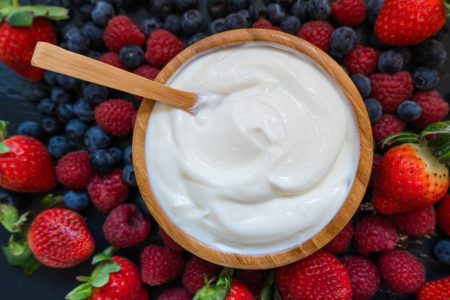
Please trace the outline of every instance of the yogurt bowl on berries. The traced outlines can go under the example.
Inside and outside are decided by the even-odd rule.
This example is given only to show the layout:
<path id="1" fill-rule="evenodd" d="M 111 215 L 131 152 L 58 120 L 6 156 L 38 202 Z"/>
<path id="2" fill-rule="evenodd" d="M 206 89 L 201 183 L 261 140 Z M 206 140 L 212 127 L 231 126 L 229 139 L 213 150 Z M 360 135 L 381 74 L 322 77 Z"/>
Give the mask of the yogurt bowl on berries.
<path id="1" fill-rule="evenodd" d="M 133 141 L 134 161 L 139 188 L 152 214 L 163 229 L 184 248 L 205 259 L 223 265 L 244 268 L 267 268 L 286 264 L 308 255 L 321 248 L 337 234 L 350 219 L 363 196 L 370 172 L 372 149 L 370 124 L 359 93 L 343 70 L 328 56 L 310 44 L 296 37 L 269 30 L 238 30 L 215 35 L 192 46 L 181 53 L 162 70 L 157 80 L 175 88 L 223 96 L 218 106 L 204 108 L 193 114 L 159 103 L 144 101 L 139 111 Z"/>

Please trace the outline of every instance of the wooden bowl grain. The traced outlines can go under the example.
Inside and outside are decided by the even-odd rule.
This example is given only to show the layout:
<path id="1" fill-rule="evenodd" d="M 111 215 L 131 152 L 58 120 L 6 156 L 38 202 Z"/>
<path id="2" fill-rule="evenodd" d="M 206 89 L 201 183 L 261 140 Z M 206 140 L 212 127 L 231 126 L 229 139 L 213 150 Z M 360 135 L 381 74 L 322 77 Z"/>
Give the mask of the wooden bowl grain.
<path id="1" fill-rule="evenodd" d="M 310 255 L 324 246 L 337 235 L 350 220 L 356 211 L 363 197 L 370 177 L 373 154 L 373 146 L 371 126 L 365 106 L 357 89 L 345 71 L 328 55 L 313 45 L 295 36 L 271 30 L 257 29 L 242 29 L 222 33 L 209 37 L 187 48 L 173 59 L 159 74 L 155 81 L 166 83 L 182 65 L 192 58 L 215 49 L 248 42 L 261 42 L 278 44 L 302 53 L 314 61 L 335 81 L 347 98 L 353 109 L 359 133 L 360 154 L 356 176 L 346 201 L 328 225 L 313 237 L 296 247 L 268 255 L 247 255 L 224 252 L 207 245 L 185 233 L 181 228 L 177 227 L 162 208 L 152 191 L 145 160 L 145 137 L 154 102 L 146 100 L 142 101 L 137 116 L 133 138 L 133 162 L 138 185 L 143 198 L 149 210 L 161 228 L 181 246 L 199 257 L 214 263 L 231 267 L 247 269 L 257 269 L 272 268 L 288 264 Z"/>

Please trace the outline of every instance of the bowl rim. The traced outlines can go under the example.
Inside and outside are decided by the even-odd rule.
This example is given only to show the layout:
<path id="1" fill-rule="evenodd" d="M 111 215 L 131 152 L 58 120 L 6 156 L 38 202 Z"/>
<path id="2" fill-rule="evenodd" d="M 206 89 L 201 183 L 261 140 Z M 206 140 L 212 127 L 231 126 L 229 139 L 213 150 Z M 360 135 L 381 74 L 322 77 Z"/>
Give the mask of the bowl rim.
<path id="1" fill-rule="evenodd" d="M 330 78 L 334 80 L 348 100 L 353 110 L 359 137 L 359 159 L 354 181 L 345 201 L 330 222 L 315 235 L 306 241 L 292 248 L 269 254 L 257 255 L 251 255 L 226 252 L 212 247 L 194 238 L 177 226 L 166 213 L 152 191 L 145 161 L 145 142 L 148 123 L 153 109 L 154 101 L 146 99 L 142 101 L 137 114 L 133 136 L 132 149 L 133 163 L 138 186 L 145 203 L 153 217 L 162 229 L 174 240 L 188 251 L 210 262 L 229 267 L 248 269 L 261 269 L 277 267 L 291 263 L 310 255 L 322 248 L 338 234 L 350 220 L 356 211 L 365 193 L 370 177 L 373 155 L 373 144 L 371 124 L 363 101 L 358 90 L 346 72 L 327 54 L 312 44 L 296 36 L 268 29 L 238 29 L 213 35 L 202 40 L 183 50 L 162 69 L 155 80 L 164 84 L 179 70 L 181 66 L 192 58 L 216 48 L 221 48 L 247 42 L 265 42 L 278 44 L 295 50 L 315 61 Z"/>

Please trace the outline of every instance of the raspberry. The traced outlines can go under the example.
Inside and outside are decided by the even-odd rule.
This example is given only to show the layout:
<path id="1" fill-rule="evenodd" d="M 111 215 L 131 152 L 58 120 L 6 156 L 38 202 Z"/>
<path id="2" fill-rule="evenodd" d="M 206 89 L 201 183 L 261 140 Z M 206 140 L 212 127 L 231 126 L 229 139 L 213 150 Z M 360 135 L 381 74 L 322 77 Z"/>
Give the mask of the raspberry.
<path id="1" fill-rule="evenodd" d="M 450 276 L 446 276 L 438 280 L 427 282 L 423 285 L 417 293 L 416 298 L 418 300 L 446 300 L 450 299 Z"/>
<path id="2" fill-rule="evenodd" d="M 162 67 L 166 64 L 179 53 L 183 50 L 184 46 L 182 42 L 173 34 L 165 30 L 160 29 L 153 32 L 147 42 L 147 50 L 145 54 L 145 59 L 152 65 L 158 67 Z"/>
<path id="3" fill-rule="evenodd" d="M 297 34 L 300 37 L 313 44 L 321 49 L 326 52 L 330 52 L 330 47 L 331 37 L 334 30 L 333 26 L 329 23 L 325 21 L 311 21 L 306 23 L 302 26 Z"/>
<path id="4" fill-rule="evenodd" d="M 275 26 L 268 20 L 264 18 L 261 18 L 255 22 L 252 26 L 252 28 L 266 29 L 270 29 L 280 31 L 280 28 Z"/>
<path id="5" fill-rule="evenodd" d="M 140 30 L 138 26 L 134 24 L 132 20 L 126 16 L 122 15 L 113 18 L 109 21 L 106 27 L 104 32 L 103 37 L 105 44 L 111 51 L 115 52 L 119 52 L 124 46 L 131 45 L 135 45 L 142 46 L 145 41 L 145 36 Z"/>
<path id="6" fill-rule="evenodd" d="M 262 289 L 269 274 L 269 270 L 249 270 L 235 269 L 234 273 L 234 277 L 239 280 L 248 287 L 255 296 L 259 295 Z"/>
<path id="7" fill-rule="evenodd" d="M 384 114 L 379 121 L 374 124 L 373 125 L 373 135 L 375 142 L 381 142 L 384 138 L 393 134 L 396 133 L 400 132 L 405 129 L 406 125 L 405 123 L 395 116 L 393 115 L 388 114 Z"/>
<path id="8" fill-rule="evenodd" d="M 103 228 L 103 232 L 106 240 L 113 246 L 117 248 L 121 248 L 130 247 L 138 244 L 145 240 L 150 230 L 150 222 L 144 218 L 135 205 L 131 204 L 121 204 L 111 211 L 104 223 Z"/>
<path id="9" fill-rule="evenodd" d="M 125 100 L 119 99 L 110 99 L 98 105 L 95 109 L 95 119 L 99 126 L 101 128 L 110 135 L 118 137 L 122 137 L 128 135 L 132 132 L 133 126 L 132 120 L 135 114 L 135 110 L 133 104 Z"/>
<path id="10" fill-rule="evenodd" d="M 85 189 L 93 177 L 94 173 L 89 161 L 89 152 L 82 150 L 80 151 L 70 152 L 62 157 L 58 162 L 55 168 L 55 171 L 58 182 L 68 189 Z"/>
<path id="11" fill-rule="evenodd" d="M 389 113 L 395 112 L 399 104 L 411 97 L 413 90 L 413 81 L 411 76 L 409 72 L 404 71 L 392 75 L 388 74 L 380 73 L 374 74 L 370 77 L 372 84 L 372 97 L 378 100 L 381 104 L 383 108 L 384 112 Z"/>
<path id="12" fill-rule="evenodd" d="M 142 250 L 141 257 L 141 277 L 143 282 L 151 286 L 155 286 L 164 284 L 176 278 L 182 271 L 184 264 L 184 260 L 182 254 L 176 252 L 168 248 L 156 245 L 149 245 Z"/>
<path id="13" fill-rule="evenodd" d="M 160 71 L 160 69 L 153 67 L 149 65 L 143 65 L 133 71 L 133 73 L 139 75 L 148 79 L 153 80 L 156 78 Z"/>
<path id="14" fill-rule="evenodd" d="M 367 300 L 372 298 L 378 290 L 380 282 L 380 277 L 379 272 L 375 264 L 368 260 L 360 256 L 348 256 L 343 258 L 342 262 L 348 272 L 350 277 L 353 293 L 352 300 Z"/>
<path id="15" fill-rule="evenodd" d="M 425 281 L 425 269 L 422 263 L 413 255 L 407 251 L 395 249 L 381 254 L 378 261 L 378 266 L 384 282 L 389 289 L 395 293 L 401 295 L 413 293 L 417 291 Z"/>
<path id="16" fill-rule="evenodd" d="M 337 0 L 332 3 L 331 7 L 332 9 L 331 14 L 335 21 L 340 24 L 346 26 L 354 27 L 360 24 L 364 21 L 366 14 L 366 6 L 363 0 Z"/>
<path id="17" fill-rule="evenodd" d="M 179 245 L 166 233 L 160 228 L 159 230 L 159 234 L 165 246 L 172 250 L 176 252 L 181 253 L 184 251 L 184 248 L 183 248 Z"/>
<path id="18" fill-rule="evenodd" d="M 351 74 L 355 74 L 360 73 L 368 76 L 375 72 L 377 68 L 378 59 L 381 53 L 377 50 L 373 48 L 360 45 L 357 45 L 351 52 L 344 57 L 344 66 L 348 69 Z"/>
<path id="19" fill-rule="evenodd" d="M 375 180 L 376 176 L 377 177 L 379 170 L 379 166 L 381 162 L 382 158 L 382 156 L 378 154 L 374 153 L 373 160 L 371 175 L 369 183 L 369 187 L 373 188 Z"/>
<path id="20" fill-rule="evenodd" d="M 424 91 L 416 92 L 413 96 L 413 100 L 417 102 L 421 108 L 422 112 L 421 117 L 417 120 L 413 122 L 413 125 L 418 128 L 423 128 L 432 123 L 442 120 L 446 117 L 449 112 L 449 105 L 439 94 L 436 90 L 431 90 L 429 91 Z"/>
<path id="21" fill-rule="evenodd" d="M 407 235 L 414 236 L 421 236 L 428 235 L 433 233 L 435 229 L 436 220 L 434 207 L 430 205 L 430 206 L 420 209 L 412 211 L 400 213 L 389 216 L 390 221 L 396 228 L 399 232 Z"/>
<path id="22" fill-rule="evenodd" d="M 376 215 L 371 215 L 363 218 L 356 224 L 354 233 L 355 241 L 355 245 L 359 253 L 364 254 L 386 250 L 394 249 L 398 238 L 395 228 L 383 217 Z"/>
<path id="23" fill-rule="evenodd" d="M 100 58 L 100 62 L 101 61 L 105 63 L 118 68 L 125 69 L 125 67 L 122 62 L 119 55 L 117 53 L 113 52 L 106 52 L 108 53 L 104 53 Z"/>
<path id="24" fill-rule="evenodd" d="M 190 294 L 194 295 L 200 289 L 205 285 L 205 276 L 209 279 L 215 277 L 220 271 L 222 267 L 218 265 L 213 264 L 195 256 L 191 256 L 191 257 L 187 263 L 182 277 L 182 282 L 184 286 Z"/>
<path id="25" fill-rule="evenodd" d="M 343 252 L 348 249 L 349 246 L 352 238 L 353 232 L 353 227 L 351 223 L 352 222 L 349 222 L 336 237 L 325 246 L 325 250 L 327 250 L 335 254 Z"/>
<path id="26" fill-rule="evenodd" d="M 115 169 L 111 174 L 105 175 L 96 175 L 88 185 L 88 192 L 90 197 L 96 208 L 102 212 L 107 213 L 126 200 L 128 196 L 129 191 L 128 187 L 122 178 L 122 171 L 119 169 Z"/>
<path id="27" fill-rule="evenodd" d="M 450 195 L 446 195 L 440 202 L 438 207 L 437 210 L 437 221 L 440 228 L 447 236 L 450 236 Z"/>
<path id="28" fill-rule="evenodd" d="M 159 297 L 158 300 L 191 300 L 192 298 L 188 291 L 182 287 L 175 287 L 164 291 Z"/>

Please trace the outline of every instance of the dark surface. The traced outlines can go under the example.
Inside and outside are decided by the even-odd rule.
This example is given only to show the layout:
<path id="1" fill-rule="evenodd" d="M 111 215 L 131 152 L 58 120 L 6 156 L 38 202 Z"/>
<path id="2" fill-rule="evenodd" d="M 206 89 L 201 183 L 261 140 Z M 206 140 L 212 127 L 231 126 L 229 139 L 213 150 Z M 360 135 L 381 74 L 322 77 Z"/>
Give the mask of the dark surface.
<path id="1" fill-rule="evenodd" d="M 92 269 L 88 261 L 78 267 L 66 270 L 60 270 L 43 267 L 30 277 L 25 275 L 21 270 L 9 266 L 0 253 L 0 300 L 6 300 L 47 299 L 45 300 L 62 299 L 68 292 L 78 284 L 74 278 L 78 275 L 88 275 Z M 0 63 L 0 119 L 11 121 L 10 131 L 14 132 L 17 125 L 21 122 L 27 120 L 39 120 L 40 116 L 35 110 L 34 105 L 26 101 L 22 94 L 25 88 L 31 84 L 8 69 Z M 425 265 L 427 270 L 427 280 L 439 278 L 450 274 L 450 267 L 446 267 L 436 261 L 432 253 L 432 247 L 443 234 L 438 232 L 432 236 L 419 239 L 408 238 L 402 239 L 399 244 L 400 248 L 406 248 L 418 256 Z M 85 214 L 89 226 L 96 240 L 96 252 L 100 251 L 108 246 L 103 237 L 101 228 L 105 216 L 90 206 Z M 450 98 L 450 58 L 445 65 L 439 68 L 441 82 L 438 89 L 448 102 Z M 139 253 L 142 247 L 118 252 L 139 263 Z M 408 298 L 399 298 L 392 295 L 383 287 L 374 299 L 410 299 Z M 29 196 L 30 203 L 23 209 L 41 209 L 38 200 L 39 196 Z M 153 224 L 152 230 L 153 234 L 143 246 L 155 241 L 159 242 L 155 233 L 157 225 Z M 158 293 L 166 287 L 148 289 L 152 299 L 157 299 Z M 0 229 L 0 244 L 6 243 L 9 236 L 4 229 Z M 450 33 L 440 36 L 441 40 L 446 42 L 448 48 L 450 48 Z M 132 12 L 134 19 L 140 19 L 146 14 L 142 12 Z M 355 218 L 361 217 L 365 212 L 360 212 Z"/>

